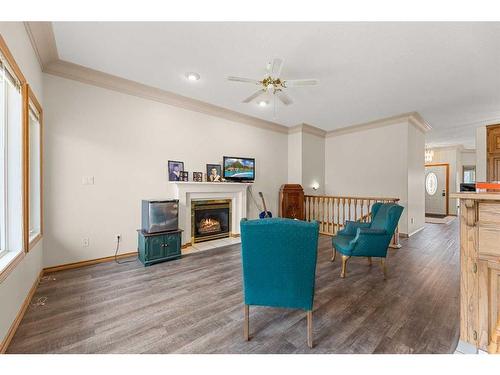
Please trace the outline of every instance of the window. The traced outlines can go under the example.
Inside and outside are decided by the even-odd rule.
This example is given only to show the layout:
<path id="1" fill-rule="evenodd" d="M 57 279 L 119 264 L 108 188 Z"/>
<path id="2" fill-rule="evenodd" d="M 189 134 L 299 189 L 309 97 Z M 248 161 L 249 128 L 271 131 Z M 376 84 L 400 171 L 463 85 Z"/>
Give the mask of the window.
<path id="1" fill-rule="evenodd" d="M 41 197 L 42 159 L 42 110 L 40 105 L 34 94 L 27 84 L 27 93 L 26 98 L 28 102 L 26 107 L 27 113 L 26 118 L 25 130 L 27 134 L 27 146 L 25 150 L 28 169 L 26 179 L 26 203 L 27 201 L 26 223 L 27 233 L 25 233 L 25 238 L 29 242 L 25 245 L 28 251 L 35 245 L 42 236 Z"/>
<path id="2" fill-rule="evenodd" d="M 431 196 L 435 194 L 437 190 L 437 177 L 435 173 L 431 172 L 429 172 L 426 177 L 425 183 L 426 189 L 427 194 L 431 195 Z"/>
<path id="3" fill-rule="evenodd" d="M 18 69 L 3 41 L 0 39 L 0 152 L 2 156 L 0 164 L 0 257 L 11 251 L 17 253 L 23 249 L 23 161 L 22 95 L 21 90 L 25 78 L 19 78 Z"/>
<path id="4" fill-rule="evenodd" d="M 474 183 L 476 182 L 475 173 L 475 166 L 463 166 L 463 182 L 466 183 Z"/>

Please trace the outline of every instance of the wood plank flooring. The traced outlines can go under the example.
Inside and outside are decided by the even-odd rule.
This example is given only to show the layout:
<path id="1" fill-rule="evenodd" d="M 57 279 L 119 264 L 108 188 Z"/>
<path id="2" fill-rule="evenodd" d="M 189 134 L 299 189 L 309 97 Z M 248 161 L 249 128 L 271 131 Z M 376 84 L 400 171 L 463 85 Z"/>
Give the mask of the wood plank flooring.
<path id="1" fill-rule="evenodd" d="M 110 263 L 54 273 L 42 281 L 8 349 L 8 353 L 452 353 L 458 341 L 459 331 L 459 264 L 458 219 L 449 225 L 427 223 L 424 230 L 408 239 L 403 239 L 401 250 L 390 249 L 388 259 L 388 280 L 384 281 L 376 258 L 370 269 L 365 258 L 349 260 L 347 279 L 340 279 L 340 256 L 334 264 L 330 262 L 331 242 L 329 237 L 320 237 L 314 309 L 314 349 L 308 349 L 306 339 L 306 313 L 301 311 L 260 307 L 250 307 L 250 342 L 243 341 L 243 313 L 241 279 L 240 245 L 234 245 L 187 256 L 179 260 L 144 268 L 138 261 L 122 265 Z M 36 306 L 37 299 L 47 297 L 45 305 Z"/>

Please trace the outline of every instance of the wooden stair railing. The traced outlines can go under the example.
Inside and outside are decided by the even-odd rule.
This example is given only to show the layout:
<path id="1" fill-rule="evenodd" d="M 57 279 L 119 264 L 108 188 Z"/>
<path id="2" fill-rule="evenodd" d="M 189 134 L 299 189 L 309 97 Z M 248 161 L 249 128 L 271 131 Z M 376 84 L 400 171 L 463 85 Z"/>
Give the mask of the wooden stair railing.
<path id="1" fill-rule="evenodd" d="M 370 215 L 372 205 L 377 202 L 388 203 L 397 203 L 400 198 L 368 197 L 330 196 L 305 195 L 304 200 L 305 220 L 310 221 L 315 220 L 319 222 L 321 234 L 332 236 L 344 227 L 346 220 L 368 222 L 372 219 Z M 399 248 L 399 232 L 397 228 L 392 242 L 391 247 Z"/>

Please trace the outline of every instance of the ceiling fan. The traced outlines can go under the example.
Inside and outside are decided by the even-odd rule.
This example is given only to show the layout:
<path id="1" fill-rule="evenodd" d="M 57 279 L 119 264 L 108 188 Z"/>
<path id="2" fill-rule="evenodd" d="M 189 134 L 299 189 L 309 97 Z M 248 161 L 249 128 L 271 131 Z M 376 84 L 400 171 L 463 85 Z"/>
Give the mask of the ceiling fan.
<path id="1" fill-rule="evenodd" d="M 266 76 L 261 80 L 231 76 L 227 78 L 230 81 L 249 83 L 255 85 L 260 86 L 259 90 L 242 101 L 244 103 L 249 103 L 263 96 L 268 93 L 276 97 L 285 105 L 289 105 L 293 103 L 292 99 L 287 94 L 284 90 L 291 87 L 313 86 L 318 84 L 320 82 L 315 79 L 305 79 L 283 80 L 280 77 L 283 65 L 283 59 L 277 58 L 267 64 L 267 69 Z"/>

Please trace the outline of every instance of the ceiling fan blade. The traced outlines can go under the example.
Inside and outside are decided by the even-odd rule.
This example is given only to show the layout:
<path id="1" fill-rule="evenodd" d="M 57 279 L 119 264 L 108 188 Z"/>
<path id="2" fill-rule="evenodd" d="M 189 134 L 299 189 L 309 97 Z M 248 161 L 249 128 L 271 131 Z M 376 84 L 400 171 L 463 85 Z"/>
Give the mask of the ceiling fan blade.
<path id="1" fill-rule="evenodd" d="M 282 70 L 283 64 L 283 60 L 279 58 L 275 58 L 272 63 L 270 67 L 270 75 L 274 78 L 279 78 Z"/>
<path id="2" fill-rule="evenodd" d="M 263 89 L 262 89 L 260 90 L 259 90 L 247 98 L 242 101 L 244 103 L 248 103 L 252 101 L 258 97 L 262 95 L 267 91 Z"/>
<path id="3" fill-rule="evenodd" d="M 295 80 L 285 80 L 282 84 L 286 87 L 294 87 L 307 86 L 311 86 L 318 85 L 319 81 L 316 79 L 299 79 Z"/>
<path id="4" fill-rule="evenodd" d="M 282 91 L 280 90 L 276 92 L 276 94 L 277 96 L 284 105 L 289 105 L 293 103 L 292 99 L 285 93 Z"/>
<path id="5" fill-rule="evenodd" d="M 249 83 L 259 85 L 262 83 L 258 80 L 246 78 L 240 77 L 230 76 L 226 78 L 230 81 L 238 82 Z"/>

